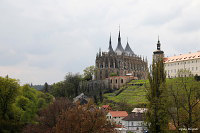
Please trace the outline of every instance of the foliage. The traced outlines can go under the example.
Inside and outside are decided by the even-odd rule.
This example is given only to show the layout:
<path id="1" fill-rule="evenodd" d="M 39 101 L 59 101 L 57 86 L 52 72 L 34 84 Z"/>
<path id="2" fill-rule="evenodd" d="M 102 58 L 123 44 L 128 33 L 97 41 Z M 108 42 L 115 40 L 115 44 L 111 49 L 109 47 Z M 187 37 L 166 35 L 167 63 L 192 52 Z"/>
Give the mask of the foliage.
<path id="1" fill-rule="evenodd" d="M 62 133 L 69 132 L 69 133 L 73 132 L 80 133 L 95 133 L 102 132 L 100 133 L 107 132 L 113 132 L 113 127 L 110 122 L 107 121 L 105 115 L 103 111 L 98 109 L 98 108 L 91 103 L 83 105 L 71 103 L 68 99 L 64 98 L 61 98 L 57 99 L 51 104 L 46 108 L 40 111 L 38 115 L 37 122 L 36 124 L 28 124 L 24 130 L 24 133 L 35 132 L 49 132 L 53 133 L 57 132 Z"/>
<path id="2" fill-rule="evenodd" d="M 78 95 L 79 83 L 81 80 L 81 76 L 78 74 L 74 74 L 68 73 L 65 78 L 65 80 L 57 83 L 55 83 L 51 86 L 50 90 L 50 94 L 51 94 L 56 97 L 69 97 L 67 98 L 71 99 Z"/>
<path id="3" fill-rule="evenodd" d="M 200 76 L 198 76 L 197 73 L 194 77 L 194 78 L 196 81 L 200 81 Z"/>
<path id="4" fill-rule="evenodd" d="M 15 131 L 19 131 L 20 126 L 21 128 L 21 123 L 16 123 L 16 120 L 13 118 L 16 118 L 14 112 L 13 103 L 14 103 L 17 96 L 19 92 L 19 88 L 20 86 L 17 80 L 9 78 L 8 79 L 8 75 L 7 77 L 0 77 L 0 132 Z"/>
<path id="5" fill-rule="evenodd" d="M 148 90 L 147 97 L 148 101 L 149 101 L 148 105 L 148 109 L 146 117 L 147 117 L 147 121 L 150 132 L 154 132 L 157 133 L 161 132 L 165 132 L 168 127 L 168 121 L 167 116 L 168 118 L 166 111 L 164 94 L 164 90 L 166 90 L 165 81 L 166 83 L 166 76 L 164 70 L 164 64 L 162 59 L 161 59 L 157 61 L 153 61 L 151 73 L 149 73 L 149 80 L 150 86 Z"/>
<path id="6" fill-rule="evenodd" d="M 169 116 L 171 119 L 173 124 L 176 128 L 177 129 L 185 127 L 186 129 L 191 128 L 200 128 L 199 121 L 200 123 L 200 116 L 199 112 L 200 108 L 199 104 L 200 102 L 200 83 L 196 81 L 195 81 L 193 77 L 181 77 L 179 78 L 174 79 L 176 80 L 171 81 L 168 87 L 169 96 L 167 100 L 168 104 L 168 112 Z M 190 132 L 192 131 L 187 131 Z"/>
<path id="7" fill-rule="evenodd" d="M 92 78 L 96 70 L 95 71 L 95 66 L 90 66 L 88 67 L 87 67 L 83 70 L 84 74 L 84 78 L 83 79 L 88 81 L 91 80 L 92 80 Z"/>
<path id="8" fill-rule="evenodd" d="M 59 117 L 58 122 L 56 125 L 56 132 L 63 133 L 69 132 L 80 133 L 105 133 L 109 132 L 110 133 L 114 132 L 114 126 L 108 121 L 106 119 L 105 113 L 101 110 L 100 110 L 96 107 L 90 103 L 85 105 L 79 106 L 81 105 L 76 105 L 75 107 L 70 109 L 67 111 L 63 112 L 61 116 Z"/>
<path id="9" fill-rule="evenodd" d="M 38 116 L 36 119 L 37 124 L 30 124 L 25 127 L 23 132 L 27 133 L 34 132 L 55 132 L 55 124 L 56 126 L 58 116 L 62 113 L 62 112 L 67 110 L 73 106 L 73 102 L 72 104 L 68 99 L 64 98 L 58 98 L 51 104 L 50 104 L 45 108 L 39 111 Z"/>
<path id="10" fill-rule="evenodd" d="M 6 77 L 7 78 L 0 77 L 0 118 L 5 120 L 8 119 L 8 114 L 11 109 L 12 102 L 13 103 L 14 103 L 15 99 L 18 94 L 19 88 L 19 84 L 17 80 Z"/>
<path id="11" fill-rule="evenodd" d="M 43 90 L 45 93 L 48 92 L 49 92 L 49 86 L 47 82 L 45 82 Z"/>
<path id="12" fill-rule="evenodd" d="M 38 110 L 44 107 L 51 102 L 52 102 L 53 98 L 50 94 L 46 93 L 45 94 L 32 88 L 28 85 L 20 86 L 17 80 L 6 77 L 7 78 L 0 77 L 0 132 L 20 132 L 20 131 L 25 124 L 30 123 L 34 123 L 33 117 L 34 118 L 35 117 Z"/>

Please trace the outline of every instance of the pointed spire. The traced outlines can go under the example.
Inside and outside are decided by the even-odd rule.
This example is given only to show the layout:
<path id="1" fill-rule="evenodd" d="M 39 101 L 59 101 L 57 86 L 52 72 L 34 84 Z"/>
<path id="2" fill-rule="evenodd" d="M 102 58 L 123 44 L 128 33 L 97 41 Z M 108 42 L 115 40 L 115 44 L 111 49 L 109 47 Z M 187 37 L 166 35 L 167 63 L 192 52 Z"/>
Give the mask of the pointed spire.
<path id="1" fill-rule="evenodd" d="M 128 41 L 128 37 L 127 39 L 127 44 L 125 48 L 125 53 L 128 55 L 134 55 L 134 53 L 130 47 Z"/>
<path id="2" fill-rule="evenodd" d="M 160 50 L 160 46 L 161 46 L 159 38 L 159 35 L 158 37 L 158 41 L 157 46 L 157 50 Z"/>
<path id="3" fill-rule="evenodd" d="M 121 40 L 120 31 L 120 26 L 119 29 L 119 34 L 118 39 L 118 43 L 117 47 L 115 51 L 118 55 L 122 55 L 120 54 L 124 53 L 124 50 L 121 44 Z"/>
<path id="4" fill-rule="evenodd" d="M 101 48 L 99 48 L 99 56 L 101 56 Z"/>
<path id="5" fill-rule="evenodd" d="M 120 24 L 119 27 L 119 31 L 118 40 L 118 44 L 120 42 L 121 44 L 121 40 L 120 31 Z"/>
<path id="6" fill-rule="evenodd" d="M 110 36 L 109 45 L 109 51 L 107 52 L 114 52 L 113 48 L 112 47 L 111 38 L 111 34 L 110 32 Z"/>

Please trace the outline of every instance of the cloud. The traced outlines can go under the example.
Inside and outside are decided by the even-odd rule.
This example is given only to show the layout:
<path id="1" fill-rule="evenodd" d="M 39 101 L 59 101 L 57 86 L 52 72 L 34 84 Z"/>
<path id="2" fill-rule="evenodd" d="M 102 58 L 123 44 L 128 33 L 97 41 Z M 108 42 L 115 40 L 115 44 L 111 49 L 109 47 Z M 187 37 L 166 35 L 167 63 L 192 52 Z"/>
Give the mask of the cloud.
<path id="1" fill-rule="evenodd" d="M 102 51 L 107 51 L 108 47 L 109 36 L 110 32 L 112 36 L 112 44 L 114 49 L 116 49 L 119 26 L 121 27 L 122 45 L 125 47 L 128 38 L 130 45 L 136 54 L 140 55 L 147 56 L 151 63 L 152 53 L 156 48 L 157 38 L 159 34 L 161 42 L 161 47 L 165 52 L 166 56 L 183 53 L 194 52 L 200 49 L 198 42 L 200 42 L 199 35 L 200 35 L 199 26 L 200 19 L 198 14 L 200 3 L 198 0 L 183 0 L 179 1 L 169 0 L 153 0 L 149 1 L 145 0 L 126 0 L 122 1 L 110 0 L 87 0 L 83 1 L 77 0 L 58 0 L 60 1 L 50 0 L 47 1 L 43 0 L 2 0 L 0 3 L 0 62 L 0 75 L 4 76 L 8 74 L 12 77 L 20 79 L 21 83 L 43 84 L 44 82 L 53 83 L 62 80 L 67 72 L 81 72 L 86 66 L 94 65 L 96 54 L 101 47 Z"/>

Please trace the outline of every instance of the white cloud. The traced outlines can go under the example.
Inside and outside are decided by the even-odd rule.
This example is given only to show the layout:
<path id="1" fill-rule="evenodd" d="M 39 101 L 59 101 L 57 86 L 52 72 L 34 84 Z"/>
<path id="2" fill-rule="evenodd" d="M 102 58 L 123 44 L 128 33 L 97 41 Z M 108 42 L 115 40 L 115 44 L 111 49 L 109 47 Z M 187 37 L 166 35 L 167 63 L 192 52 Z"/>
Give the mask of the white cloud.
<path id="1" fill-rule="evenodd" d="M 121 35 L 124 48 L 128 37 L 130 45 L 136 54 L 147 56 L 151 60 L 153 50 L 155 50 L 157 41 L 157 36 L 160 35 L 161 44 L 166 56 L 183 53 L 199 51 L 200 34 L 199 17 L 200 8 L 199 10 L 200 2 L 197 0 L 180 0 L 176 1 L 172 0 L 125 0 L 121 1 L 111 0 L 87 0 L 83 1 L 77 0 L 61 0 L 57 1 L 53 0 L 17 0 L 2 0 L 0 3 L 0 64 L 0 75 L 4 75 L 8 74 L 12 77 L 20 79 L 22 83 L 26 83 L 43 84 L 45 81 L 51 83 L 62 80 L 67 72 L 81 72 L 86 67 L 90 65 L 94 65 L 96 54 L 100 46 L 103 51 L 107 51 L 110 31 L 112 35 L 113 48 L 116 48 L 118 32 L 118 26 L 121 25 Z"/>

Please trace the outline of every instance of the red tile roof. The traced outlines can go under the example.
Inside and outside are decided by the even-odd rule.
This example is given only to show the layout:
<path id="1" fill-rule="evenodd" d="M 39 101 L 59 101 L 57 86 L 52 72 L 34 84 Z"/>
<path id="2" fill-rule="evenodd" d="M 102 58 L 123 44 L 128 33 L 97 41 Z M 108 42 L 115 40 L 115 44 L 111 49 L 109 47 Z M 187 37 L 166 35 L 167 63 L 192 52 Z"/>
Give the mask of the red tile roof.
<path id="1" fill-rule="evenodd" d="M 109 111 L 109 112 L 112 116 L 113 117 L 124 117 L 128 116 L 128 113 L 125 111 Z"/>

